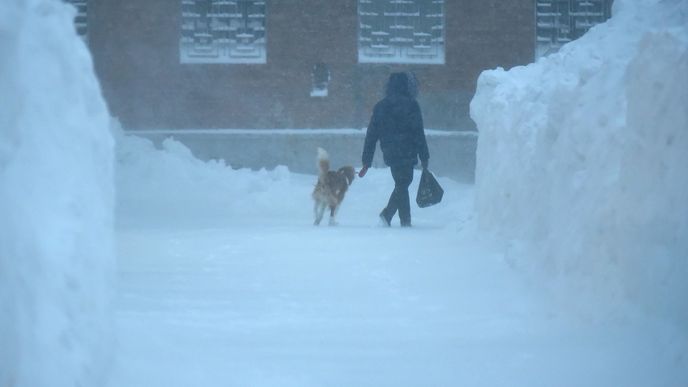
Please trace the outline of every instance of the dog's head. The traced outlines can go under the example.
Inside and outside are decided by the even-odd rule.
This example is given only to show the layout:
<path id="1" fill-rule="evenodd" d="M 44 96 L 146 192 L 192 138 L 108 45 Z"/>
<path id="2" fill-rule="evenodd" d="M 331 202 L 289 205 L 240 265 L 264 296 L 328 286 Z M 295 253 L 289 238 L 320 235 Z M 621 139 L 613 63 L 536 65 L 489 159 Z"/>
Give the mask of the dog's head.
<path id="1" fill-rule="evenodd" d="M 351 185 L 354 179 L 355 173 L 355 171 L 353 167 L 349 166 L 344 166 L 346 167 L 341 167 L 337 172 L 341 174 L 346 178 L 348 185 Z"/>

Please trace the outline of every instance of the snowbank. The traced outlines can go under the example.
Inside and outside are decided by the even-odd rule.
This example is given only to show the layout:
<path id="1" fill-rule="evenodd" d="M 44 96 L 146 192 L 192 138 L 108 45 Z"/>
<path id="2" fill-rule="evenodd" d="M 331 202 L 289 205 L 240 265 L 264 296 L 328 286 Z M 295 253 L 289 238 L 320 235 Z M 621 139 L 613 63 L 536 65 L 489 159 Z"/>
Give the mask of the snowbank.
<path id="1" fill-rule="evenodd" d="M 254 217 L 262 214 L 283 215 L 294 210 L 294 202 L 287 200 L 276 203 L 275 199 L 286 193 L 299 194 L 307 198 L 309 193 L 291 183 L 291 175 L 286 167 L 280 166 L 271 171 L 263 170 L 256 172 L 246 169 L 233 169 L 222 160 L 202 161 L 194 157 L 188 148 L 171 137 L 164 140 L 161 149 L 157 149 L 150 140 L 135 136 L 124 135 L 118 124 L 114 123 L 117 144 L 116 149 L 117 164 L 116 173 L 118 223 L 159 222 L 163 218 L 176 228 L 188 221 L 212 222 L 219 219 L 237 217 Z"/>
<path id="2" fill-rule="evenodd" d="M 594 28 L 582 38 L 563 47 L 560 52 L 528 66 L 505 71 L 501 69 L 485 72 L 479 77 L 477 94 L 471 104 L 471 114 L 480 131 L 477 155 L 476 204 L 480 225 L 510 242 L 509 255 L 515 264 L 535 271 L 556 278 L 551 284 L 569 284 L 575 296 L 567 300 L 579 304 L 572 307 L 600 309 L 605 314 L 612 303 L 594 302 L 580 294 L 587 291 L 595 298 L 610 301 L 629 300 L 656 315 L 678 322 L 685 330 L 688 322 L 688 224 L 688 37 L 688 2 L 679 0 L 616 0 L 611 21 Z"/>
<path id="3" fill-rule="evenodd" d="M 109 288 L 113 262 L 112 219 L 113 196 L 112 141 L 108 126 L 108 113 L 92 68 L 91 60 L 84 42 L 76 35 L 72 21 L 75 14 L 74 8 L 53 0 L 0 1 L 0 177 L 0 334 L 0 385 L 19 387 L 54 386 L 103 386 L 104 369 L 109 362 L 110 339 Z"/>

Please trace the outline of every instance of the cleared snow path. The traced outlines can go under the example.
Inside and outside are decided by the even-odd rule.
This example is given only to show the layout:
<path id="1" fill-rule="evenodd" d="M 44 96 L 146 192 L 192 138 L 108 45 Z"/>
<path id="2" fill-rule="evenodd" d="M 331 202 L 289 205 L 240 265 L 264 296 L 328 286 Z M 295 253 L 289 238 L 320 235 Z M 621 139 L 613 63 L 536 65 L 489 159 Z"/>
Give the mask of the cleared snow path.
<path id="1" fill-rule="evenodd" d="M 558 311 L 566 306 L 547 307 L 500 255 L 474 241 L 471 226 L 472 188 L 442 180 L 447 192 L 443 204 L 429 209 L 412 208 L 415 227 L 411 229 L 377 227 L 375 218 L 393 184 L 387 170 L 374 170 L 364 179 L 356 179 L 341 211 L 339 227 L 312 227 L 309 193 L 315 177 L 290 174 L 287 190 L 271 198 L 277 203 L 275 213 L 229 217 L 178 213 L 155 218 L 148 214 L 121 213 L 118 235 L 119 274 L 118 321 L 119 334 L 118 357 L 111 386 L 602 386 L 677 386 L 686 379 L 657 337 L 648 334 L 649 326 L 572 322 Z"/>

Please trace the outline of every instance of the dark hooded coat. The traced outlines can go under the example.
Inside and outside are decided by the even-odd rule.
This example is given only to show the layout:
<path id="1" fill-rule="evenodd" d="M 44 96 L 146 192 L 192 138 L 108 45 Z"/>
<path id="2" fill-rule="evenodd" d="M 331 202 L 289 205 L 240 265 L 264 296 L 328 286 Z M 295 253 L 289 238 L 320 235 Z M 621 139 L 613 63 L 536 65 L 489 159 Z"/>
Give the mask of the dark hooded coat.
<path id="1" fill-rule="evenodd" d="M 379 141 L 385 164 L 389 166 L 412 166 L 417 164 L 419 157 L 423 165 L 427 165 L 429 154 L 424 132 L 423 121 L 420 107 L 415 98 L 415 86 L 405 73 L 395 73 L 390 76 L 387 86 L 385 98 L 376 104 L 367 131 L 362 158 L 363 166 L 371 166 L 377 141 Z"/>

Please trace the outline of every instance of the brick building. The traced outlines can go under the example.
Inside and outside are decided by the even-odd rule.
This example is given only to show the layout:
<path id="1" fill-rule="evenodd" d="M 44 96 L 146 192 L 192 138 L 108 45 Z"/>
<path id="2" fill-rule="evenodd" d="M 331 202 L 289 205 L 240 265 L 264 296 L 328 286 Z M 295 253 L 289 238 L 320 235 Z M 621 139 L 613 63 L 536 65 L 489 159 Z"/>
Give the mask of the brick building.
<path id="1" fill-rule="evenodd" d="M 355 128 L 365 126 L 374 103 L 380 96 L 383 83 L 391 70 L 413 70 L 421 85 L 421 99 L 427 127 L 453 129 L 473 128 L 467 113 L 477 76 L 482 70 L 498 66 L 510 67 L 532 61 L 535 47 L 534 4 L 532 0 L 234 0 L 80 0 L 74 2 L 88 4 L 88 40 L 105 96 L 112 112 L 129 128 Z M 398 52 L 385 57 L 384 44 L 388 46 L 414 46 L 432 53 Z"/>
<path id="2" fill-rule="evenodd" d="M 81 32 L 87 34 L 99 78 L 112 113 L 128 128 L 358 128 L 366 126 L 373 104 L 379 99 L 385 79 L 391 71 L 412 70 L 420 82 L 420 100 L 427 128 L 458 130 L 474 129 L 468 114 L 468 107 L 480 71 L 499 66 L 507 68 L 531 62 L 539 51 L 550 50 L 565 38 L 568 28 L 561 27 L 563 3 L 582 3 L 577 0 L 151 0 L 69 0 L 82 10 L 76 24 Z M 585 0 L 586 4 L 609 3 L 609 0 Z"/>

